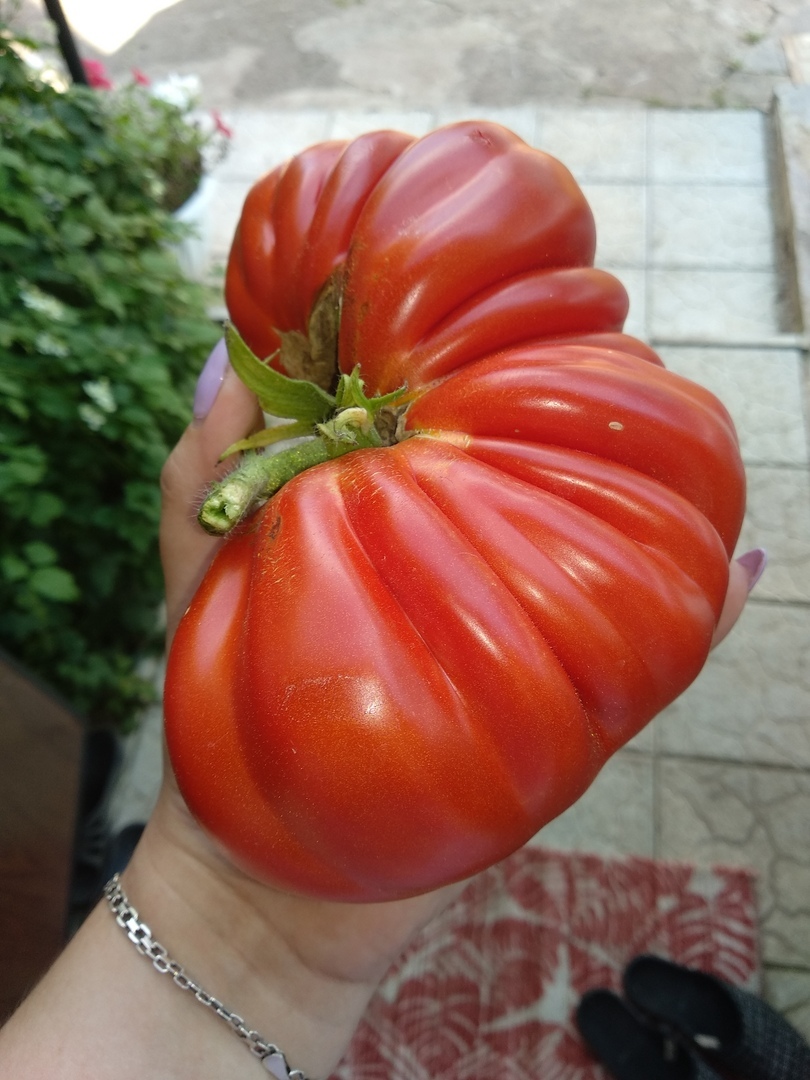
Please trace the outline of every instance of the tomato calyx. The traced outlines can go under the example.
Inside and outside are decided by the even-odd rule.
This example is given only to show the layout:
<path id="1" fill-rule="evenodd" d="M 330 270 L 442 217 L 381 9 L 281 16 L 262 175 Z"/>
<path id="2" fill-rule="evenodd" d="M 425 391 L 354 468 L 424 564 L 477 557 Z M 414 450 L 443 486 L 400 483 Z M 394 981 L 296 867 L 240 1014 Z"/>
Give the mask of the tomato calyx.
<path id="1" fill-rule="evenodd" d="M 308 381 L 328 392 L 335 391 L 338 375 L 337 354 L 343 284 L 341 270 L 337 269 L 328 280 L 316 298 L 308 323 L 306 335 L 296 330 L 287 331 L 275 330 L 282 343 L 279 352 L 281 367 L 291 378 Z"/>
<path id="2" fill-rule="evenodd" d="M 225 536 L 299 472 L 359 449 L 388 447 L 408 436 L 401 421 L 408 405 L 401 402 L 406 386 L 384 395 L 368 398 L 358 366 L 349 375 L 341 374 L 334 395 L 307 379 L 291 378 L 275 370 L 253 353 L 232 325 L 225 327 L 225 338 L 232 366 L 247 387 L 256 394 L 263 411 L 293 422 L 269 427 L 227 448 L 221 459 L 239 452 L 246 452 L 238 466 L 210 490 L 198 514 L 198 522 L 210 535 Z M 269 455 L 260 452 L 264 447 L 293 438 L 296 442 Z"/>

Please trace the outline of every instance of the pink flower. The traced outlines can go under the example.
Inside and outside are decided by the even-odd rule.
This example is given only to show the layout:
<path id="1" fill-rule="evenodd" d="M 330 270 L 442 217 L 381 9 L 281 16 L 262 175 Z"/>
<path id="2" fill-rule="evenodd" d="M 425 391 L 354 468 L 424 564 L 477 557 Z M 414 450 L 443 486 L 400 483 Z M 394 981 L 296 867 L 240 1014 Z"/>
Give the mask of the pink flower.
<path id="1" fill-rule="evenodd" d="M 94 88 L 99 89 L 111 90 L 113 86 L 106 68 L 102 61 L 89 59 L 82 62 L 89 85 Z"/>
<path id="2" fill-rule="evenodd" d="M 219 110 L 213 109 L 215 110 L 211 110 L 211 116 L 214 122 L 215 130 L 229 140 L 233 137 L 233 131 L 223 120 Z"/>
<path id="3" fill-rule="evenodd" d="M 133 68 L 131 73 L 134 81 L 137 85 L 144 86 L 149 86 L 151 81 L 147 75 L 137 68 Z"/>

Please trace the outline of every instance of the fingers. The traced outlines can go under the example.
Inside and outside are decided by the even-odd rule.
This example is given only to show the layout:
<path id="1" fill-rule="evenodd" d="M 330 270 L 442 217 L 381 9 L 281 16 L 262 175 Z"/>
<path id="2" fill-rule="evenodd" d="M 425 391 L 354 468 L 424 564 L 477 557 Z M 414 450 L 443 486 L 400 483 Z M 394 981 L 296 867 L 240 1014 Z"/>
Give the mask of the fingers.
<path id="1" fill-rule="evenodd" d="M 755 549 L 746 553 L 731 563 L 730 567 L 729 584 L 725 602 L 712 642 L 712 649 L 725 638 L 741 614 L 747 598 L 761 576 L 767 564 L 767 553 L 762 549 Z"/>
<path id="2" fill-rule="evenodd" d="M 212 482 L 233 468 L 233 461 L 219 464 L 219 457 L 228 446 L 263 426 L 262 415 L 255 398 L 242 383 L 228 363 L 224 342 L 220 342 L 213 351 L 200 377 L 195 403 L 195 417 L 166 461 L 161 476 L 162 507 L 160 543 L 165 582 L 167 610 L 167 634 L 169 641 L 221 541 L 207 535 L 196 522 L 196 515 L 205 492 Z"/>

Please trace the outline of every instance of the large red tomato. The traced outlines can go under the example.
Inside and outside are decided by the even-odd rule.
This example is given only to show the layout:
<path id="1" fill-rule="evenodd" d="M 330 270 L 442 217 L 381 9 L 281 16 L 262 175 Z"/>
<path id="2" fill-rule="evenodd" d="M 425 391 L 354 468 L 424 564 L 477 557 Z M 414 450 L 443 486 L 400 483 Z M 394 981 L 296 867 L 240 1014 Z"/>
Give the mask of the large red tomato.
<path id="1" fill-rule="evenodd" d="M 170 656 L 165 703 L 169 749 L 181 789 L 194 815 L 239 863 L 266 881 L 313 896 L 366 901 L 405 897 L 468 876 L 512 852 L 580 796 L 609 756 L 691 683 L 705 661 L 727 587 L 728 565 L 744 512 L 744 479 L 735 432 L 725 409 L 708 391 L 668 371 L 649 347 L 621 333 L 628 300 L 618 280 L 591 267 L 596 242 L 592 214 L 565 167 L 496 125 L 464 122 L 415 140 L 389 131 L 313 147 L 259 181 L 246 200 L 228 267 L 227 301 L 235 325 L 257 355 L 319 375 L 359 370 L 369 396 L 407 386 L 391 445 L 356 450 L 296 475 L 226 541 L 181 624 Z M 331 335 L 300 362 L 278 346 Z M 333 330 L 317 329 L 327 294 Z"/>

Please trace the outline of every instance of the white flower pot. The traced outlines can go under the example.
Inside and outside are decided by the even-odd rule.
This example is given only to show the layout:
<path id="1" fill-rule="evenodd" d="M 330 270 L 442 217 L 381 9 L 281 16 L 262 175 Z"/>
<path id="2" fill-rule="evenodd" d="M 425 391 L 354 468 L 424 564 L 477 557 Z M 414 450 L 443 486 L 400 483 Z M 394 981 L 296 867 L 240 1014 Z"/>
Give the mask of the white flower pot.
<path id="1" fill-rule="evenodd" d="M 184 274 L 189 278 L 196 281 L 202 281 L 207 277 L 210 252 L 211 213 L 216 186 L 216 181 L 211 175 L 204 175 L 194 195 L 173 213 L 174 219 L 192 227 L 193 231 L 173 247 Z"/>

